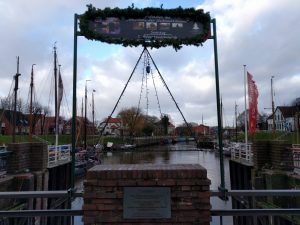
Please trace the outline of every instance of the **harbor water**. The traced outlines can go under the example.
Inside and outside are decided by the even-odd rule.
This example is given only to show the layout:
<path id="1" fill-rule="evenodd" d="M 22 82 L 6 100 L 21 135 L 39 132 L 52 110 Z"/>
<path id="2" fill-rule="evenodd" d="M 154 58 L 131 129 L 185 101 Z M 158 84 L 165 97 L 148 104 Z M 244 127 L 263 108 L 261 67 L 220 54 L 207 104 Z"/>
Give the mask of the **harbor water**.
<path id="1" fill-rule="evenodd" d="M 140 148 L 134 149 L 130 151 L 108 152 L 103 153 L 101 158 L 102 164 L 199 164 L 207 169 L 207 174 L 211 182 L 210 190 L 217 190 L 220 183 L 220 169 L 219 156 L 214 151 L 204 150 L 200 150 L 195 147 L 195 143 L 191 142 L 189 143 L 178 143 L 174 145 L 165 145 Z M 225 202 L 217 197 L 212 197 L 211 200 L 212 209 L 231 209 L 231 200 Z M 225 182 L 226 188 L 230 190 L 229 163 L 229 158 L 224 157 Z M 77 198 L 73 203 L 73 208 L 80 209 L 83 203 L 82 198 Z M 211 225 L 221 225 L 219 217 L 212 217 Z M 223 224 L 232 224 L 232 217 L 223 217 Z M 79 190 L 83 190 L 83 180 L 79 180 L 76 184 Z M 82 225 L 81 217 L 75 217 L 75 225 Z"/>

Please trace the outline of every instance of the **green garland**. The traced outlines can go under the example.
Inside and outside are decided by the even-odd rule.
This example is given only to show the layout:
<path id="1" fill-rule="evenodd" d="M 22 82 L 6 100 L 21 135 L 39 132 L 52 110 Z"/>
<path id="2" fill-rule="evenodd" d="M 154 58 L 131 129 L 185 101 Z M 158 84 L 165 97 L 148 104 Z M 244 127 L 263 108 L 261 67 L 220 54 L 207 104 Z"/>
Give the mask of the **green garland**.
<path id="1" fill-rule="evenodd" d="M 97 9 L 91 5 L 87 5 L 88 9 L 84 14 L 80 15 L 79 22 L 80 34 L 84 36 L 90 40 L 96 40 L 109 43 L 116 44 L 121 44 L 126 47 L 127 46 L 136 46 L 141 45 L 153 48 L 156 48 L 168 46 L 173 46 L 175 50 L 179 49 L 184 45 L 194 45 L 198 46 L 202 44 L 210 35 L 210 17 L 209 13 L 204 13 L 202 9 L 196 10 L 194 8 L 190 8 L 184 9 L 180 7 L 173 9 L 151 8 L 138 9 L 133 6 L 126 9 L 114 8 L 106 8 L 103 10 Z M 121 19 L 141 19 L 148 16 L 166 17 L 175 18 L 180 18 L 192 21 L 199 22 L 203 23 L 203 33 L 195 36 L 191 38 L 179 39 L 170 39 L 158 40 L 152 39 L 146 42 L 143 40 L 136 39 L 114 38 L 99 34 L 94 32 L 89 29 L 89 21 L 93 21 L 97 18 L 101 18 L 104 19 L 108 17 L 115 17 Z"/>

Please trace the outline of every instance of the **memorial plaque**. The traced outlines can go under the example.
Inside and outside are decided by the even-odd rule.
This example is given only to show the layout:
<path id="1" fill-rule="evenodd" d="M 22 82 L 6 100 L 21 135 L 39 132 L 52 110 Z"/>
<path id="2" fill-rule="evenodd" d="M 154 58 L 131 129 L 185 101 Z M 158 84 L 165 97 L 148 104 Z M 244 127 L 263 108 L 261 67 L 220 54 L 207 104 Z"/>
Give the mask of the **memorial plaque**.
<path id="1" fill-rule="evenodd" d="M 124 219 L 152 219 L 171 218 L 171 208 L 170 191 L 170 187 L 124 187 L 123 211 L 123 215 Z"/>

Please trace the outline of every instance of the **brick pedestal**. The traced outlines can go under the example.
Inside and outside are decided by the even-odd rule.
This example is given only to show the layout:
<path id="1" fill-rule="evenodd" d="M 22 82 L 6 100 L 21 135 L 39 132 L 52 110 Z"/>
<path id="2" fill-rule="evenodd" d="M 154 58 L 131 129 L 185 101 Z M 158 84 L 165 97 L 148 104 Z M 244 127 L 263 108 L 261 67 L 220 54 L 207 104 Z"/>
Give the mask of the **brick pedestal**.
<path id="1" fill-rule="evenodd" d="M 145 224 L 143 225 L 152 224 L 187 224 L 194 224 L 209 225 L 211 220 L 210 213 L 210 193 L 209 189 L 210 181 L 207 177 L 207 171 L 199 165 L 185 164 L 187 165 L 101 165 L 93 167 L 87 174 L 87 179 L 84 183 L 84 206 L 83 204 L 84 215 L 83 219 L 85 225 L 108 224 Z M 123 214 L 124 187 L 170 187 L 170 198 L 171 218 L 152 219 L 148 218 L 132 219 L 124 219 Z"/>

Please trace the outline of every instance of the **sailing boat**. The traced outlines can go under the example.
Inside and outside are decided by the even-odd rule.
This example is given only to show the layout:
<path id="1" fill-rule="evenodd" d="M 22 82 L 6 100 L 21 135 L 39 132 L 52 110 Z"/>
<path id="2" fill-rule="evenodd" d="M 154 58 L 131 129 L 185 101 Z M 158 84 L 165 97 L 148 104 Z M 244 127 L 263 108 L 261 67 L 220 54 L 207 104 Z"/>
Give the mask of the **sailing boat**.
<path id="1" fill-rule="evenodd" d="M 58 136 L 60 128 L 59 127 L 59 115 L 61 103 L 63 95 L 63 86 L 60 69 L 61 65 L 59 65 L 58 76 L 57 73 L 57 59 L 56 46 L 54 46 L 54 75 L 55 95 L 55 142 L 55 146 L 58 146 Z M 34 66 L 37 64 L 32 64 L 31 74 L 30 93 L 30 104 L 29 109 L 30 113 L 29 122 L 29 137 L 30 141 L 32 141 L 33 127 L 33 100 L 34 84 L 33 80 L 34 76 Z"/>
<path id="2" fill-rule="evenodd" d="M 59 127 L 59 116 L 61 103 L 63 95 L 63 85 L 61 75 L 61 70 L 60 72 L 61 65 L 59 65 L 58 74 L 57 73 L 57 59 L 56 46 L 54 46 L 54 76 L 55 94 L 55 145 L 58 146 L 58 137 L 60 128 Z"/>
<path id="3" fill-rule="evenodd" d="M 48 146 L 49 155 L 51 151 L 55 153 L 54 162 L 48 162 L 48 164 L 55 163 L 60 160 L 69 160 L 70 158 L 70 149 L 71 149 L 70 145 L 65 145 L 59 146 L 58 143 L 59 129 L 60 131 L 59 122 L 59 115 L 61 103 L 63 95 L 63 86 L 60 69 L 61 65 L 60 66 L 59 64 L 57 68 L 57 58 L 56 46 L 54 46 L 54 84 L 55 110 L 54 108 L 55 114 L 55 130 L 54 128 L 55 134 L 55 145 L 53 146 Z"/>

